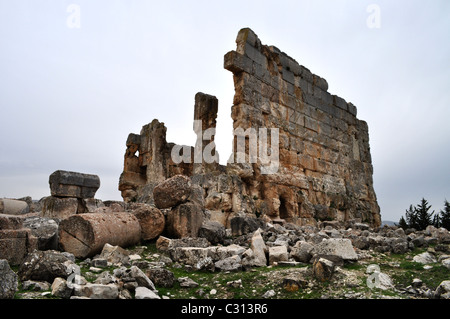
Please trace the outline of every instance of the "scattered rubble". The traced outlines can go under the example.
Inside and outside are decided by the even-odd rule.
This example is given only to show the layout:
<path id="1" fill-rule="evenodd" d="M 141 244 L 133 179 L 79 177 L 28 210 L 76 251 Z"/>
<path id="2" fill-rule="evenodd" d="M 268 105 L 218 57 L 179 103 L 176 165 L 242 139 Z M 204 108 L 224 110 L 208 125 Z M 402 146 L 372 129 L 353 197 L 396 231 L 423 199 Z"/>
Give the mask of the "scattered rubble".
<path id="1" fill-rule="evenodd" d="M 378 291 L 376 298 L 386 296 L 383 291 L 397 298 L 448 298 L 449 254 L 450 232 L 430 226 L 424 231 L 406 230 L 392 226 L 373 228 L 359 220 L 335 221 L 320 221 L 315 225 L 300 226 L 293 223 L 275 221 L 240 214 L 230 219 L 230 228 L 210 218 L 201 200 L 197 200 L 192 191 L 180 196 L 183 200 L 174 202 L 175 206 L 159 209 L 153 204 L 96 201 L 101 207 L 93 212 L 77 213 L 65 218 L 43 217 L 40 211 L 21 215 L 0 214 L 0 232 L 2 241 L 0 246 L 2 293 L 6 299 L 18 294 L 24 298 L 54 298 L 147 299 L 172 298 L 187 293 L 192 289 L 197 289 L 194 295 L 201 298 L 224 298 L 236 295 L 236 290 L 245 291 L 241 297 L 256 298 L 288 298 L 293 296 L 329 298 L 370 298 L 374 296 L 372 291 Z M 202 276 L 207 274 L 228 279 L 223 284 L 211 286 L 202 281 Z M 427 271 L 436 271 L 442 280 L 430 286 L 428 279 L 417 275 Z M 421 270 L 407 281 L 399 274 L 411 269 Z M 190 213 L 186 206 L 198 206 L 198 218 Z M 186 190 L 187 179 L 175 177 L 185 182 L 174 183 Z M 176 209 L 180 209 L 183 220 L 175 221 Z M 402 256 L 400 264 L 390 260 L 390 256 Z M 8 264 L 19 266 L 16 272 L 10 269 Z M 7 238 L 5 234 L 25 235 Z M 256 274 L 250 282 L 243 279 Z M 160 289 L 171 292 L 161 296 Z M 150 247 L 155 251 L 151 254 L 145 253 Z M 243 274 L 240 279 L 231 274 Z M 249 291 L 247 284 L 256 288 Z M 259 286 L 268 287 L 263 292 Z M 181 231 L 176 234 L 174 227 Z"/>
<path id="2" fill-rule="evenodd" d="M 449 252 L 450 234 L 434 237 L 426 236 L 427 231 L 413 232 L 403 237 L 394 227 L 361 230 L 351 227 L 332 228 L 337 232 L 329 232 L 329 226 L 319 228 L 301 227 L 289 224 L 275 226 L 269 223 L 255 231 L 238 236 L 226 236 L 225 241 L 228 245 L 213 245 L 204 238 L 191 238 L 173 239 L 161 236 L 150 244 L 155 250 L 145 253 L 149 246 L 136 246 L 126 249 L 106 243 L 98 254 L 88 258 L 77 259 L 70 253 L 51 250 L 30 253 L 15 275 L 12 271 L 8 285 L 4 275 L 0 276 L 4 287 L 20 287 L 23 297 L 44 298 L 50 296 L 67 299 L 94 298 L 112 299 L 123 298 L 149 298 L 154 299 L 175 297 L 178 289 L 186 289 L 183 295 L 192 289 L 203 289 L 198 294 L 193 291 L 195 296 L 205 298 L 224 298 L 224 291 L 235 289 L 246 291 L 253 285 L 255 293 L 264 287 L 269 287 L 252 298 L 288 298 L 299 295 L 316 298 L 382 298 L 385 291 L 396 298 L 448 298 L 448 285 L 444 279 L 433 288 L 424 283 L 425 278 L 412 278 L 406 286 L 396 282 L 397 274 L 406 271 L 396 263 L 387 261 L 390 255 L 399 256 L 419 269 L 423 267 L 416 257 L 433 255 L 435 260 L 428 264 L 450 276 L 444 262 L 450 260 Z M 198 280 L 207 274 L 216 274 L 213 278 L 231 278 L 218 287 Z M 412 241 L 419 236 L 436 239 L 437 243 L 433 246 L 412 247 Z M 370 242 L 372 246 L 365 249 L 356 248 L 352 243 L 362 236 L 377 239 Z M 394 252 L 399 238 L 407 242 L 408 250 L 400 256 Z M 392 265 L 382 271 L 371 271 L 369 265 L 379 265 L 383 268 L 387 264 Z M 260 273 L 261 280 L 245 280 L 246 276 Z M 375 285 L 373 290 L 364 282 L 371 279 Z M 161 295 L 161 289 L 170 290 L 170 294 Z M 376 247 L 389 247 L 381 253 Z M 234 273 L 241 273 L 240 278 L 232 277 Z M 217 290 L 215 294 L 205 293 L 213 289 Z M 13 288 L 10 297 L 18 293 Z M 425 252 L 411 254 L 419 249 Z M 333 290 L 326 283 L 333 283 Z M 431 247 L 441 247 L 438 251 Z M 4 260 L 1 265 L 9 264 Z M 50 294 L 42 295 L 47 290 Z M 180 276 L 175 273 L 185 274 Z"/>

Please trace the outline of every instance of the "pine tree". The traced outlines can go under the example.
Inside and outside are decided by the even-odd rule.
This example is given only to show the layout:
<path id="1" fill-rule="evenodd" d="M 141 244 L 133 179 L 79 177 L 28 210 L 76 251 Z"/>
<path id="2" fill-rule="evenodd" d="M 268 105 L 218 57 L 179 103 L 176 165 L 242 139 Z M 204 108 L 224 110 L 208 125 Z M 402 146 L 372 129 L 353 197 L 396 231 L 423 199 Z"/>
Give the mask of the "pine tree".
<path id="1" fill-rule="evenodd" d="M 402 215 L 401 217 L 397 226 L 398 226 L 404 229 L 405 231 L 408 227 L 409 228 L 407 223 L 404 217 Z"/>
<path id="2" fill-rule="evenodd" d="M 442 227 L 447 228 L 445 229 L 450 230 L 450 204 L 446 199 L 444 205 L 444 210 L 441 210 L 439 214 L 439 226 Z"/>
<path id="3" fill-rule="evenodd" d="M 409 210 L 406 210 L 406 215 L 405 213 L 406 219 L 406 223 L 408 228 L 414 228 L 417 230 L 419 226 L 417 220 L 417 208 L 410 205 L 410 206 Z"/>
<path id="4" fill-rule="evenodd" d="M 425 230 L 427 226 L 432 225 L 433 225 L 433 221 L 432 217 L 434 213 L 434 211 L 433 210 L 430 214 L 428 211 L 430 210 L 431 206 L 432 205 L 428 205 L 428 201 L 423 198 L 422 198 L 421 202 L 416 209 L 417 225 L 418 227 L 415 229 L 420 230 Z"/>
<path id="5" fill-rule="evenodd" d="M 437 228 L 443 227 L 440 225 L 442 225 L 441 222 L 441 218 L 439 214 L 435 214 L 433 218 L 433 226 Z"/>

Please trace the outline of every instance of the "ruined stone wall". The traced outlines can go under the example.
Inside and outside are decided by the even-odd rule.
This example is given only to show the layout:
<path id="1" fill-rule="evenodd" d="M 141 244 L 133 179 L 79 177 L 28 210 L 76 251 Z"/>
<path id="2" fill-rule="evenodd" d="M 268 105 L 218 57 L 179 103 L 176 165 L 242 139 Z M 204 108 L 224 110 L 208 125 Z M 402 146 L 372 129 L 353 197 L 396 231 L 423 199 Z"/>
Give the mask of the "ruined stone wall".
<path id="1" fill-rule="evenodd" d="M 337 220 L 344 221 L 356 218 L 377 227 L 381 222 L 372 179 L 373 170 L 371 161 L 367 123 L 356 118 L 356 106 L 329 92 L 326 80 L 314 74 L 274 46 L 263 45 L 254 32 L 247 28 L 239 31 L 236 41 L 237 50 L 226 53 L 223 66 L 234 74 L 235 93 L 231 114 L 235 131 L 234 151 L 226 167 L 197 156 L 208 147 L 213 155 L 215 151 L 214 136 L 204 136 L 196 141 L 195 147 L 167 143 L 165 124 L 155 120 L 143 127 L 139 135 L 129 134 L 123 172 L 118 183 L 125 201 L 153 202 L 152 193 L 154 187 L 162 181 L 177 174 L 190 176 L 193 183 L 202 189 L 205 208 L 211 219 L 219 221 L 228 227 L 231 217 L 241 213 L 263 216 L 273 221 L 292 222 L 300 225 L 313 224 L 320 220 Z M 246 132 L 250 129 L 279 129 L 278 145 L 269 133 L 269 147 L 277 147 L 279 161 L 274 171 L 264 173 L 265 164 L 259 159 L 255 162 L 249 160 L 244 163 L 237 163 L 237 143 L 236 128 Z M 197 134 L 199 126 L 202 130 L 215 129 L 219 101 L 214 96 L 197 92 L 194 107 L 194 130 Z M 248 154 L 254 143 L 249 136 L 244 136 L 246 141 L 244 153 Z M 178 154 L 184 154 L 184 161 L 173 162 L 173 149 Z"/>
<path id="2" fill-rule="evenodd" d="M 195 148 L 190 146 L 168 143 L 166 139 L 166 133 L 167 129 L 164 124 L 155 119 L 152 122 L 142 127 L 140 134 L 130 133 L 126 143 L 127 147 L 124 158 L 124 170 L 120 176 L 119 185 L 119 189 L 125 201 L 133 201 L 153 203 L 152 192 L 155 186 L 166 179 L 178 174 L 190 176 L 207 172 L 218 168 L 218 163 L 203 163 L 201 158 L 199 163 L 195 163 Z M 204 130 L 208 129 L 215 129 L 218 106 L 218 101 L 216 97 L 199 92 L 195 95 L 194 116 L 194 120 L 199 121 Z M 178 163 L 173 162 L 172 151 L 174 147 L 178 147 L 180 151 L 176 153 L 185 156 L 184 160 Z M 214 141 L 213 135 L 209 141 L 198 140 L 196 144 L 199 148 L 200 152 L 209 144 Z M 194 127 L 194 131 L 199 128 Z"/>
<path id="3" fill-rule="evenodd" d="M 237 49 L 225 55 L 224 67 L 234 74 L 235 93 L 232 110 L 234 128 L 279 128 L 279 140 L 280 166 L 277 173 L 264 175 L 258 173 L 258 164 L 254 164 L 255 179 L 259 181 L 250 191 L 252 195 L 264 199 L 269 206 L 267 212 L 271 217 L 292 220 L 300 219 L 300 223 L 308 223 L 314 220 L 359 218 L 374 225 L 380 225 L 380 217 L 372 180 L 372 169 L 367 123 L 356 118 L 356 107 L 342 98 L 329 93 L 326 80 L 314 74 L 274 46 L 264 46 L 254 32 L 248 28 L 240 30 L 236 39 Z"/>

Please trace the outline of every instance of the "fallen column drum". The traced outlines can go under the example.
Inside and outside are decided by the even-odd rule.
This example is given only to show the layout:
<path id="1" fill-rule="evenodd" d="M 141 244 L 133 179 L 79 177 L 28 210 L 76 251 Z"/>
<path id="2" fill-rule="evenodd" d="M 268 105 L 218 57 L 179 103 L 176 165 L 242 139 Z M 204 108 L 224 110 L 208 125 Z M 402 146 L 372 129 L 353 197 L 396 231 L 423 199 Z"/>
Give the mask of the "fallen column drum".
<path id="1" fill-rule="evenodd" d="M 139 243 L 141 238 L 141 227 L 138 219 L 131 213 L 120 212 L 118 213 L 89 213 L 73 215 L 68 218 L 61 221 L 59 228 L 59 244 L 62 249 L 75 255 L 75 257 L 84 258 L 93 256 L 101 251 L 106 243 L 113 245 L 117 245 L 123 248 Z"/>

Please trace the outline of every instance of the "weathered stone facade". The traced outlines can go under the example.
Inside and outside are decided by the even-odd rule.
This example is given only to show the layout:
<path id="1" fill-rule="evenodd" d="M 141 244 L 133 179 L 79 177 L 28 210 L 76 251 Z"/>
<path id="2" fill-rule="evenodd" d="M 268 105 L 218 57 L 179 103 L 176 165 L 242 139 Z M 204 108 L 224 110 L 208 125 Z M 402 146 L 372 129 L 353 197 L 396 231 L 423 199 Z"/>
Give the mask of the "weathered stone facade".
<path id="1" fill-rule="evenodd" d="M 235 93 L 231 114 L 235 130 L 233 162 L 224 166 L 200 156 L 203 151 L 215 155 L 214 135 L 208 134 L 199 137 L 194 147 L 177 145 L 166 141 L 166 127 L 156 119 L 143 127 L 140 135 L 129 134 L 123 172 L 118 183 L 125 201 L 135 201 L 153 203 L 153 189 L 159 182 L 178 174 L 190 176 L 193 183 L 202 187 L 206 216 L 229 227 L 230 218 L 241 213 L 267 217 L 274 221 L 286 221 L 301 225 L 312 224 L 319 220 L 348 220 L 357 218 L 374 226 L 380 226 L 381 220 L 372 179 L 373 169 L 371 161 L 367 123 L 356 118 L 356 107 L 342 98 L 329 93 L 326 80 L 314 74 L 274 46 L 263 45 L 252 29 L 245 28 L 239 31 L 236 41 L 237 50 L 226 53 L 223 66 L 234 74 Z M 246 154 L 259 142 L 251 139 L 249 133 L 252 129 L 256 132 L 263 128 L 278 130 L 278 159 L 276 169 L 269 173 L 264 173 L 264 163 L 259 160 L 242 163 L 235 161 L 238 150 L 236 130 L 244 132 Z M 204 130 L 215 129 L 218 103 L 214 96 L 198 93 L 195 98 L 194 117 L 194 130 L 198 135 L 198 125 Z M 269 147 L 276 147 L 276 139 L 269 138 Z"/>

